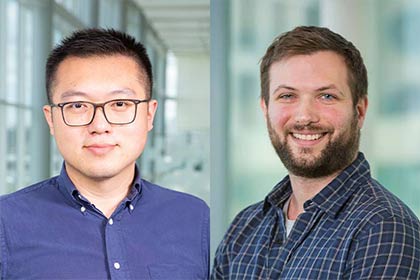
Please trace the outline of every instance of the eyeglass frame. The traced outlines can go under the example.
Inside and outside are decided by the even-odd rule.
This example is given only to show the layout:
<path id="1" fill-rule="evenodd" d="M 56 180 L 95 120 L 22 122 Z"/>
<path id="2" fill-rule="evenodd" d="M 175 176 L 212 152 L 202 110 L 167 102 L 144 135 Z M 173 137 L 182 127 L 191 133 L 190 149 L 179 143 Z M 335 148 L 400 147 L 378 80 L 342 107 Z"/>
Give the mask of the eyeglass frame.
<path id="1" fill-rule="evenodd" d="M 101 103 L 96 103 L 88 101 L 72 101 L 60 103 L 54 104 L 56 103 L 50 103 L 49 106 L 54 107 L 59 107 L 61 112 L 62 118 L 64 122 L 67 126 L 74 127 L 79 127 L 86 126 L 90 125 L 93 121 L 96 115 L 97 108 L 102 108 L 102 111 L 104 116 L 106 120 L 109 124 L 120 125 L 124 125 L 132 123 L 135 121 L 137 114 L 137 105 L 141 104 L 142 103 L 148 102 L 152 99 L 150 98 L 146 99 L 141 99 L 143 100 L 135 99 L 115 99 L 111 100 Z M 111 102 L 115 102 L 116 101 L 130 101 L 134 103 L 135 105 L 135 110 L 133 119 L 129 122 L 123 123 L 114 123 L 109 121 L 107 115 L 106 117 L 105 109 L 105 105 Z M 93 114 L 91 119 L 88 123 L 81 125 L 74 125 L 68 124 L 64 116 L 64 109 L 62 108 L 68 104 L 74 103 L 78 103 L 78 102 L 82 103 L 87 103 L 93 105 L 93 110 L 94 108 Z"/>

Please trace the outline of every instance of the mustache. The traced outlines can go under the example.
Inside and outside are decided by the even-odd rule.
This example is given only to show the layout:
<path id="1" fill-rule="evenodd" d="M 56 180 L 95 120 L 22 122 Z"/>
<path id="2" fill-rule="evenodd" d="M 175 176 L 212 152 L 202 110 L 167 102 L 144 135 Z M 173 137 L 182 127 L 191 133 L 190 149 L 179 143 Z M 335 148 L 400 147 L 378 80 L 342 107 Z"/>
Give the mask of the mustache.
<path id="1" fill-rule="evenodd" d="M 287 132 L 296 131 L 306 131 L 315 132 L 319 132 L 326 133 L 324 132 L 329 132 L 333 131 L 329 128 L 317 125 L 311 124 L 307 124 L 303 125 L 299 124 L 295 124 L 293 125 L 287 129 L 289 131 Z"/>

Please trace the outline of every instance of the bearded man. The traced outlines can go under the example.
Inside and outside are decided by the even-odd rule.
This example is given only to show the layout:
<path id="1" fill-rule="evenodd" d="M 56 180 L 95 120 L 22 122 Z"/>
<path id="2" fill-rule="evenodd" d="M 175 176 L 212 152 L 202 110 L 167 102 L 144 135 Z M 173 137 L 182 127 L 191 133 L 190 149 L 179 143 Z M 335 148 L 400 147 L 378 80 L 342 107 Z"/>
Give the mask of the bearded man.
<path id="1" fill-rule="evenodd" d="M 369 164 L 359 149 L 360 130 L 365 120 L 368 105 L 367 92 L 368 83 L 367 71 L 360 53 L 351 42 L 326 28 L 301 26 L 276 38 L 263 57 L 260 68 L 261 86 L 261 106 L 267 125 L 270 138 L 274 148 L 289 173 L 266 197 L 263 201 L 248 207 L 237 215 L 217 250 L 211 279 L 420 279 L 420 221 L 407 206 L 371 177 Z"/>

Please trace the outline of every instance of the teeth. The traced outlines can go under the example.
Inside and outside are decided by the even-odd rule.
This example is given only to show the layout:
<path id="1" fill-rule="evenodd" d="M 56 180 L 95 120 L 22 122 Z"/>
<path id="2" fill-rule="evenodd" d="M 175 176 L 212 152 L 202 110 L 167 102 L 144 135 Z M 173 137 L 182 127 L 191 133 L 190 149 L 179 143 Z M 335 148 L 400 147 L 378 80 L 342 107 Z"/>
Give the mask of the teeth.
<path id="1" fill-rule="evenodd" d="M 322 137 L 322 134 L 301 134 L 293 133 L 293 136 L 298 139 L 305 140 L 316 140 Z"/>

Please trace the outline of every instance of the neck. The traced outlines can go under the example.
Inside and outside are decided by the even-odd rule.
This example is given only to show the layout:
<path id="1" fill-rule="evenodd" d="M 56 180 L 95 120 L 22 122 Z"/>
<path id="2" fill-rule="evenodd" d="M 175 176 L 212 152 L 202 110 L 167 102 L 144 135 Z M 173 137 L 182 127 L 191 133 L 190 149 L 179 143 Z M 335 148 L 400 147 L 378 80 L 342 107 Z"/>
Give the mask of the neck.
<path id="1" fill-rule="evenodd" d="M 289 174 L 292 189 L 292 193 L 290 202 L 288 210 L 288 219 L 295 220 L 300 214 L 304 212 L 304 203 L 308 200 L 312 198 L 317 194 L 335 178 L 341 171 L 341 170 L 329 176 L 318 178 L 306 178 Z"/>
<path id="2" fill-rule="evenodd" d="M 77 190 L 108 218 L 109 218 L 118 206 L 127 196 L 130 190 L 130 188 L 134 179 L 135 168 L 128 168 L 117 174 L 116 176 L 108 178 L 94 178 L 86 176 L 82 174 L 72 167 L 66 164 L 66 170 L 69 177 L 75 186 Z"/>

